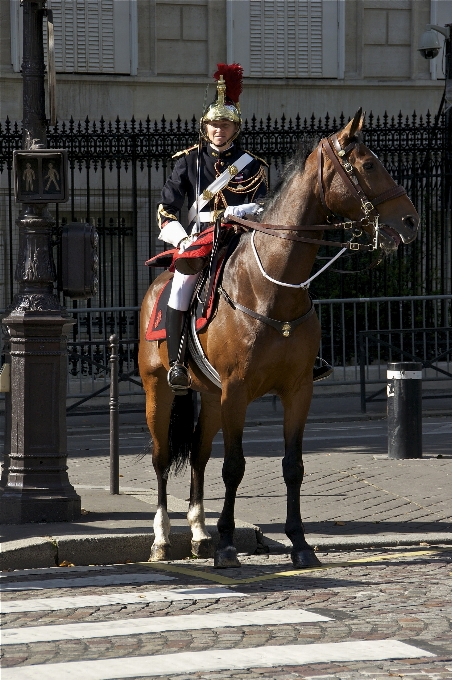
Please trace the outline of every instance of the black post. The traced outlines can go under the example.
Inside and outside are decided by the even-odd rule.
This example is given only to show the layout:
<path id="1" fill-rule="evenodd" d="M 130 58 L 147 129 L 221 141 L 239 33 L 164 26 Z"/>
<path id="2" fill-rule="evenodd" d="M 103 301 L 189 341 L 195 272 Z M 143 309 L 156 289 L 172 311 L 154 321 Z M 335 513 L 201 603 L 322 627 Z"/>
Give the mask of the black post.
<path id="1" fill-rule="evenodd" d="M 445 63 L 445 91 L 446 95 L 445 126 L 446 174 L 446 215 L 450 215 L 450 211 L 452 207 L 452 24 L 445 24 L 449 31 L 449 36 L 444 40 Z"/>
<path id="2" fill-rule="evenodd" d="M 360 373 L 360 385 L 361 407 L 361 412 L 366 414 L 366 404 L 367 406 L 366 397 L 366 383 L 365 381 L 366 359 L 364 337 L 363 332 L 359 332 L 359 351 Z"/>
<path id="3" fill-rule="evenodd" d="M 0 484 L 0 522 L 14 524 L 33 522 L 73 521 L 80 516 L 80 499 L 69 481 L 67 472 L 66 399 L 67 360 L 66 335 L 73 321 L 68 318 L 54 293 L 56 275 L 52 252 L 51 231 L 54 221 L 45 204 L 23 204 L 17 223 L 19 231 L 19 250 L 14 279 L 19 283 L 19 292 L 8 309 L 8 314 L 3 320 L 9 340 L 9 352 L 11 364 L 11 390 L 7 404 L 6 420 L 5 463 Z M 23 149 L 46 148 L 43 33 L 44 1 L 23 0 Z"/>
<path id="4" fill-rule="evenodd" d="M 110 494 L 119 495 L 119 401 L 118 358 L 119 341 L 117 335 L 112 335 L 109 340 L 110 342 Z"/>
<path id="5" fill-rule="evenodd" d="M 392 459 L 405 459 L 422 458 L 422 364 L 415 362 L 388 363 L 387 376 L 387 416 L 388 438 L 388 457 Z"/>

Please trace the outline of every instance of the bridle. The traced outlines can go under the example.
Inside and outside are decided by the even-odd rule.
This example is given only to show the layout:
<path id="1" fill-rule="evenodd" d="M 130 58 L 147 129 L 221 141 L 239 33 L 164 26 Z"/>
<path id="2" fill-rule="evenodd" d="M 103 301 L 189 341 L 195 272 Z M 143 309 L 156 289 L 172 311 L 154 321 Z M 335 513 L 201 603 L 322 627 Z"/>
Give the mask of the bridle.
<path id="1" fill-rule="evenodd" d="M 317 148 L 317 157 L 318 163 L 317 174 L 320 198 L 323 207 L 327 215 L 327 223 L 314 225 L 283 225 L 258 223 L 238 217 L 228 218 L 228 222 L 234 222 L 256 231 L 288 240 L 305 242 L 317 245 L 331 246 L 354 251 L 373 251 L 379 247 L 379 214 L 376 206 L 407 193 L 403 186 L 396 185 L 370 200 L 360 185 L 352 163 L 348 160 L 348 156 L 361 141 L 357 138 L 353 139 L 343 150 L 336 135 L 330 137 L 321 139 Z M 351 194 L 359 203 L 363 217 L 357 220 L 345 220 L 333 212 L 327 205 L 325 196 L 323 176 L 324 154 L 332 161 L 334 168 Z M 372 226 L 374 233 L 373 244 L 363 244 L 354 242 L 353 240 L 342 242 L 308 238 L 291 234 L 281 234 L 280 231 L 292 232 L 309 231 L 342 230 L 352 232 L 352 239 L 362 235 L 363 227 Z"/>
<path id="2" fill-rule="evenodd" d="M 376 206 L 405 194 L 406 190 L 398 184 L 370 200 L 360 185 L 352 163 L 348 160 L 348 156 L 361 141 L 356 136 L 343 150 L 336 134 L 321 140 L 317 148 L 318 167 L 317 172 L 320 199 L 327 216 L 327 223 L 318 225 L 282 225 L 259 223 L 237 217 L 228 218 L 228 223 L 236 223 L 252 230 L 251 243 L 254 255 L 262 275 L 272 283 L 289 288 L 307 290 L 311 282 L 324 271 L 347 250 L 356 251 L 375 251 L 379 246 L 379 214 Z M 342 248 L 328 263 L 307 280 L 299 284 L 284 283 L 270 277 L 264 269 L 256 249 L 254 238 L 256 231 L 287 240 Z M 324 155 L 330 159 L 336 171 L 353 197 L 359 202 L 362 216 L 359 220 L 345 220 L 333 212 L 327 205 L 325 194 L 323 176 Z M 306 321 L 313 312 L 312 301 L 310 309 L 307 313 L 292 321 L 281 322 L 262 315 L 234 301 L 220 285 L 219 292 L 233 309 L 238 309 L 248 315 L 276 328 L 284 337 L 289 337 L 296 326 Z M 351 240 L 343 242 L 309 238 L 286 232 L 313 231 L 324 231 L 326 230 L 338 230 L 351 231 L 352 236 Z M 353 239 L 362 236 L 363 228 L 371 226 L 373 230 L 373 244 L 354 243 Z M 367 268 L 375 267 L 380 262 L 379 258 Z"/>
<path id="3" fill-rule="evenodd" d="M 374 237 L 373 250 L 377 249 L 379 245 L 378 241 L 379 233 L 379 214 L 376 206 L 393 199 L 406 194 L 406 190 L 401 185 L 397 185 L 383 192 L 373 199 L 369 199 L 360 185 L 352 163 L 348 160 L 348 156 L 360 142 L 359 138 L 354 139 L 343 150 L 336 135 L 322 139 L 318 146 L 317 154 L 318 162 L 318 183 L 321 202 L 327 214 L 327 218 L 334 224 L 340 217 L 331 211 L 326 202 L 323 181 L 323 166 L 324 152 L 332 162 L 334 167 L 350 193 L 360 204 L 360 208 L 363 216 L 359 222 L 361 227 L 370 226 L 374 228 Z M 363 229 L 359 229 L 360 233 L 354 236 L 361 236 Z"/>

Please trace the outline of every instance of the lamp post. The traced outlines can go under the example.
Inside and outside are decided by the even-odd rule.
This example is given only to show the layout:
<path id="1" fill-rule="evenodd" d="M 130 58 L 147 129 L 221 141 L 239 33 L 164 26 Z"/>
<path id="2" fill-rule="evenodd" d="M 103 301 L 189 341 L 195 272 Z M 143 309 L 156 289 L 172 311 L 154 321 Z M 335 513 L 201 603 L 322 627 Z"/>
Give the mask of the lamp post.
<path id="1" fill-rule="evenodd" d="M 11 385 L 6 401 L 5 463 L 0 485 L 0 522 L 12 524 L 43 522 L 72 521 L 80 516 L 80 499 L 69 481 L 67 473 L 66 399 L 67 358 L 66 335 L 72 322 L 66 315 L 54 292 L 56 273 L 52 254 L 51 231 L 54 222 L 45 202 L 24 203 L 16 223 L 19 231 L 19 250 L 14 279 L 19 283 L 19 290 L 2 322 L 9 340 L 8 359 L 10 363 Z M 23 149 L 30 150 L 46 149 L 43 31 L 42 27 L 46 0 L 23 0 Z"/>

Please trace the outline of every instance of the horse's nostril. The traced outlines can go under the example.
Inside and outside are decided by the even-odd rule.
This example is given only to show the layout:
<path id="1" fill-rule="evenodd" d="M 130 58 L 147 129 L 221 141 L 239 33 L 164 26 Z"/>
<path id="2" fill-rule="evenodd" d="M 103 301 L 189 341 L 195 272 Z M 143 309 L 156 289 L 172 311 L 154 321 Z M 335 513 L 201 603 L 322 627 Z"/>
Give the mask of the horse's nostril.
<path id="1" fill-rule="evenodd" d="M 414 230 L 417 226 L 417 219 L 410 215 L 403 217 L 402 220 L 406 226 Z"/>

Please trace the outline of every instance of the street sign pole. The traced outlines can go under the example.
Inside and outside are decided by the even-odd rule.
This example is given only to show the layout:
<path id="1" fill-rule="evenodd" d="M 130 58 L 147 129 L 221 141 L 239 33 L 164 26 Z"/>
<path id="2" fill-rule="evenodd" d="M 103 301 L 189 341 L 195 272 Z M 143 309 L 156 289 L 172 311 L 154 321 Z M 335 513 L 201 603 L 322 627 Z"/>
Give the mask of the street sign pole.
<path id="1" fill-rule="evenodd" d="M 67 333 L 73 321 L 67 317 L 54 292 L 56 273 L 52 252 L 51 233 L 54 221 L 42 197 L 40 202 L 23 202 L 21 212 L 16 223 L 19 231 L 19 249 L 15 275 L 19 288 L 3 320 L 8 340 L 8 361 L 10 365 L 10 392 L 6 398 L 5 463 L 0 484 L 0 523 L 13 523 L 73 521 L 80 516 L 80 498 L 70 483 L 67 472 L 66 399 L 67 363 Z M 43 23 L 45 1 L 23 0 L 23 149 L 37 153 L 46 147 L 46 124 L 44 78 Z M 60 177 L 53 162 L 39 166 L 46 177 L 39 177 L 41 189 L 50 195 L 61 188 Z M 32 163 L 23 167 L 21 176 L 26 193 L 33 194 L 37 178 Z"/>

